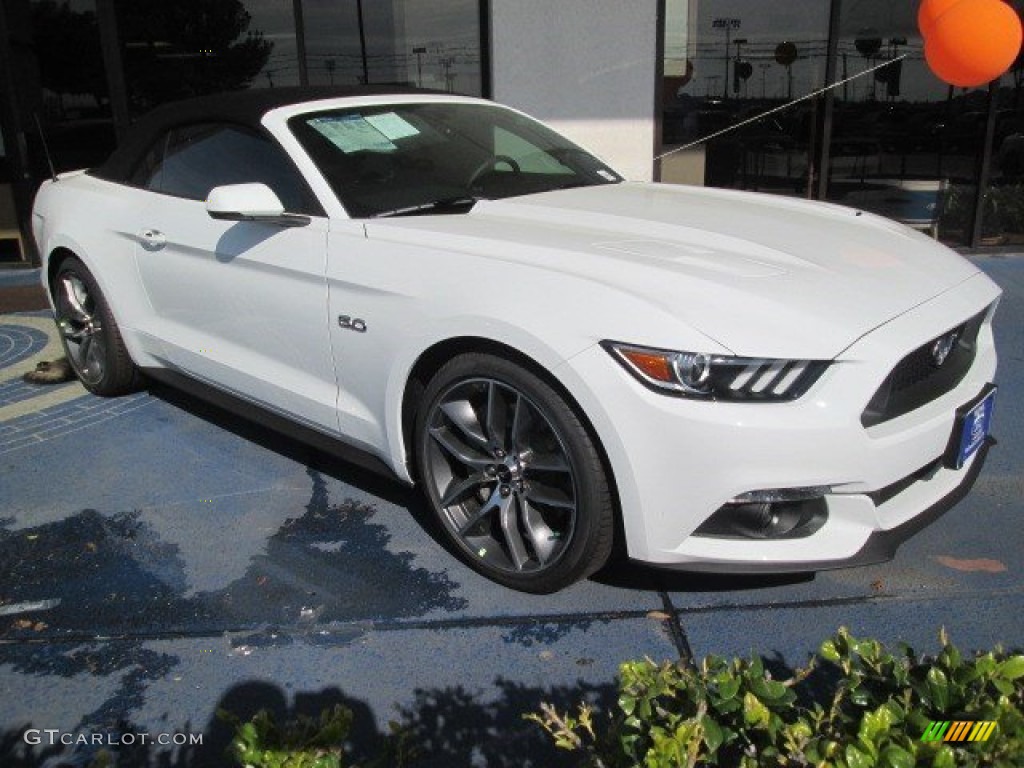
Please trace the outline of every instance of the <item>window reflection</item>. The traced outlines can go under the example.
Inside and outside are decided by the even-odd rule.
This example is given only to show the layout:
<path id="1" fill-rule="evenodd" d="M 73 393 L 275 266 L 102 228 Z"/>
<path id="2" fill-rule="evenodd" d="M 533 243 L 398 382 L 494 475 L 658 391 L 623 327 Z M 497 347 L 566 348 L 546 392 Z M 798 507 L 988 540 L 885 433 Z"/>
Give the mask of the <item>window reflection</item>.
<path id="1" fill-rule="evenodd" d="M 408 85 L 479 96 L 481 92 L 481 66 L 479 4 L 474 0 L 446 0 L 429 3 L 400 0 L 373 3 L 369 0 L 305 0 L 303 4 L 305 38 L 309 83 L 314 84 L 387 84 Z"/>
<path id="2" fill-rule="evenodd" d="M 666 18 L 663 143 L 665 152 L 734 125 L 822 87 L 827 53 L 828 3 L 813 0 L 768 4 L 751 0 L 667 0 Z M 816 102 L 805 102 L 695 147 L 669 156 L 662 162 L 662 179 L 666 181 L 796 194 L 806 191 Z"/>
<path id="3" fill-rule="evenodd" d="M 955 89 L 943 83 L 930 71 L 924 59 L 923 42 L 917 28 L 915 4 L 894 4 L 885 0 L 861 0 L 844 4 L 840 33 L 838 71 L 840 80 L 903 55 L 903 60 L 837 89 L 832 132 L 829 199 L 879 213 L 948 241 L 960 243 L 969 239 L 979 151 L 983 145 L 988 99 L 986 90 Z"/>
<path id="4" fill-rule="evenodd" d="M 936 78 L 926 63 L 916 17 L 917 4 L 874 0 L 841 0 L 835 67 L 836 86 L 830 125 L 822 119 L 823 97 L 807 100 L 662 160 L 661 180 L 813 196 L 819 191 L 814 169 L 822 141 L 828 140 L 827 199 L 890 217 L 953 244 L 971 243 L 990 100 L 987 88 L 955 89 Z M 833 3 L 816 1 L 768 4 L 748 0 L 667 0 L 664 43 L 663 152 L 734 126 L 822 87 L 828 49 L 828 19 Z M 1020 58 L 995 91 L 995 129 L 990 171 L 983 201 L 979 244 L 1018 244 L 1024 241 L 1024 67 Z M 1024 0 L 1010 0 L 1020 13 Z"/>
<path id="5" fill-rule="evenodd" d="M 130 111 L 137 115 L 165 102 L 192 96 L 255 86 L 272 86 L 298 83 L 298 65 L 290 4 L 274 3 L 267 0 L 196 0 L 186 3 L 170 3 L 163 0 L 118 0 L 117 19 L 122 45 Z"/>
<path id="6" fill-rule="evenodd" d="M 997 92 L 995 129 L 990 181 L 986 188 L 982 209 L 982 223 L 981 236 L 983 244 L 1019 246 L 1024 243 L 1024 92 L 1024 52 L 1022 52 L 1011 71 L 1002 78 Z M 1017 0 L 1011 4 L 1024 17 L 1024 0 Z"/>
<path id="7" fill-rule="evenodd" d="M 38 116 L 45 132 L 48 148 L 56 170 L 63 171 L 90 166 L 102 161 L 113 148 L 115 140 L 107 82 L 102 59 L 95 1 L 85 0 L 72 4 L 50 0 L 34 0 L 31 5 L 31 29 L 38 70 L 38 101 Z M 42 146 L 32 153 L 44 168 Z M 29 140 L 34 146 L 37 138 L 34 131 L 28 131 Z"/>

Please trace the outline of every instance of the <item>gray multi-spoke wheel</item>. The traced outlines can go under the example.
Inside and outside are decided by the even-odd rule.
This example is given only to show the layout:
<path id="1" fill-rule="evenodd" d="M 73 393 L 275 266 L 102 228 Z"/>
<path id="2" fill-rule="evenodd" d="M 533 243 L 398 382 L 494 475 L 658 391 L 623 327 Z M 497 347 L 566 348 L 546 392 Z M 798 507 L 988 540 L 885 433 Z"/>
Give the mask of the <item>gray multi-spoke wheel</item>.
<path id="1" fill-rule="evenodd" d="M 506 360 L 481 353 L 456 357 L 439 371 L 427 388 L 417 422 L 417 461 L 420 478 L 445 532 L 468 563 L 486 576 L 509 586 L 531 592 L 552 592 L 588 575 L 600 567 L 610 554 L 612 531 L 611 496 L 600 457 L 586 429 L 562 397 L 536 375 Z"/>
<path id="2" fill-rule="evenodd" d="M 72 368 L 85 387 L 95 394 L 106 396 L 123 394 L 138 386 L 137 372 L 126 350 L 109 308 L 93 277 L 79 259 L 69 256 L 61 263 L 52 285 L 56 320 L 66 355 Z"/>

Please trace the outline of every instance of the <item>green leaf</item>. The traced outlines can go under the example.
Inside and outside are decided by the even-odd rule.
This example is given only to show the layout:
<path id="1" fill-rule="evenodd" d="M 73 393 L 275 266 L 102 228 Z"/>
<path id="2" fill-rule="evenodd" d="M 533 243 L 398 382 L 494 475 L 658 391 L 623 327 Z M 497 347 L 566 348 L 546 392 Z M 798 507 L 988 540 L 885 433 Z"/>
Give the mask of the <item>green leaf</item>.
<path id="1" fill-rule="evenodd" d="M 1010 680 L 1016 680 L 1024 675 L 1024 655 L 1019 655 L 1008 658 L 999 665 L 998 670 L 999 674 L 1004 678 Z"/>
<path id="2" fill-rule="evenodd" d="M 993 685 L 999 692 L 1005 696 L 1009 696 L 1013 694 L 1015 687 L 1012 682 L 1009 681 L 1000 677 L 996 677 L 991 680 Z"/>
<path id="3" fill-rule="evenodd" d="M 770 720 L 771 716 L 769 709 L 753 694 L 748 692 L 744 695 L 743 706 L 744 722 L 749 726 L 766 726 Z"/>
<path id="4" fill-rule="evenodd" d="M 957 768 L 957 763 L 955 754 L 952 748 L 944 744 L 937 752 L 933 759 L 931 768 Z"/>
<path id="5" fill-rule="evenodd" d="M 872 696 L 866 688 L 859 688 L 859 687 L 850 691 L 849 696 L 850 700 L 859 707 L 866 707 L 870 705 Z"/>
<path id="6" fill-rule="evenodd" d="M 894 724 L 902 723 L 905 717 L 905 713 L 903 707 L 896 701 L 891 699 L 882 705 L 888 710 L 892 722 Z"/>
<path id="7" fill-rule="evenodd" d="M 724 735 L 721 728 L 711 717 L 706 716 L 702 718 L 702 726 L 704 730 L 704 739 L 707 749 L 710 754 L 714 754 L 722 743 L 724 739 Z"/>
<path id="8" fill-rule="evenodd" d="M 732 698 L 715 705 L 718 712 L 724 715 L 734 713 L 742 708 L 742 704 L 739 698 Z"/>
<path id="9" fill-rule="evenodd" d="M 895 745 L 890 745 L 884 749 L 881 755 L 881 760 L 880 765 L 886 768 L 914 768 L 915 762 L 915 757 L 909 752 Z"/>
<path id="10" fill-rule="evenodd" d="M 937 712 L 945 713 L 949 704 L 949 690 L 948 681 L 945 674 L 939 668 L 933 667 L 928 672 L 926 676 L 926 683 L 930 701 Z"/>
<path id="11" fill-rule="evenodd" d="M 770 703 L 776 703 L 785 701 L 789 696 L 791 692 L 781 682 L 756 678 L 751 681 L 750 688 L 761 700 Z"/>
<path id="12" fill-rule="evenodd" d="M 740 687 L 740 680 L 734 677 L 730 676 L 719 680 L 718 685 L 718 695 L 724 700 L 732 699 L 738 694 Z"/>
<path id="13" fill-rule="evenodd" d="M 635 709 L 636 703 L 636 699 L 632 696 L 622 695 L 619 699 L 618 704 L 623 713 L 627 716 L 632 715 Z"/>
<path id="14" fill-rule="evenodd" d="M 871 756 L 862 751 L 852 744 L 846 747 L 844 755 L 849 768 L 872 768 L 875 764 Z"/>
<path id="15" fill-rule="evenodd" d="M 893 722 L 892 714 L 884 704 L 877 709 L 864 715 L 861 721 L 859 732 L 859 738 L 864 741 L 870 744 L 877 742 L 880 736 L 889 732 Z"/>
<path id="16" fill-rule="evenodd" d="M 831 639 L 822 642 L 819 651 L 821 656 L 827 660 L 834 663 L 838 663 L 840 659 L 840 654 L 836 646 L 836 643 Z"/>

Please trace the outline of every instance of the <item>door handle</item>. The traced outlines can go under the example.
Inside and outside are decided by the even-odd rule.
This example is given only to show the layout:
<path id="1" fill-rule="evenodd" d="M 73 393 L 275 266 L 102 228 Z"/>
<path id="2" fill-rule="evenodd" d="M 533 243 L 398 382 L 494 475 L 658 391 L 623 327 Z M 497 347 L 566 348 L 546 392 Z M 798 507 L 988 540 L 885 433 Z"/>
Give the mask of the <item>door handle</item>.
<path id="1" fill-rule="evenodd" d="M 148 228 L 140 231 L 138 236 L 142 243 L 144 248 L 148 250 L 158 250 L 164 247 L 167 241 L 165 235 L 161 232 L 154 229 Z"/>

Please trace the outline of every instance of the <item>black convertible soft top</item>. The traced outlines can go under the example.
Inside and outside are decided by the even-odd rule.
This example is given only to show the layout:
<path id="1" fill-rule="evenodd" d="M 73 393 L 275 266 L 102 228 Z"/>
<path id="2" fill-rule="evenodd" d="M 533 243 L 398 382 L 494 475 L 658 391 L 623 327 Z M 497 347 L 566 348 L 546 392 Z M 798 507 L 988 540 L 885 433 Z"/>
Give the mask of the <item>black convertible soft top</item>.
<path id="1" fill-rule="evenodd" d="M 249 127 L 262 133 L 261 119 L 268 112 L 279 107 L 310 101 L 333 98 L 390 95 L 443 94 L 439 91 L 399 86 L 314 86 L 249 89 L 202 96 L 166 104 L 156 108 L 139 119 L 129 130 L 126 136 L 104 164 L 90 171 L 92 175 L 112 181 L 125 182 L 129 179 L 143 156 L 157 138 L 169 129 L 179 125 L 201 122 L 229 122 Z"/>

